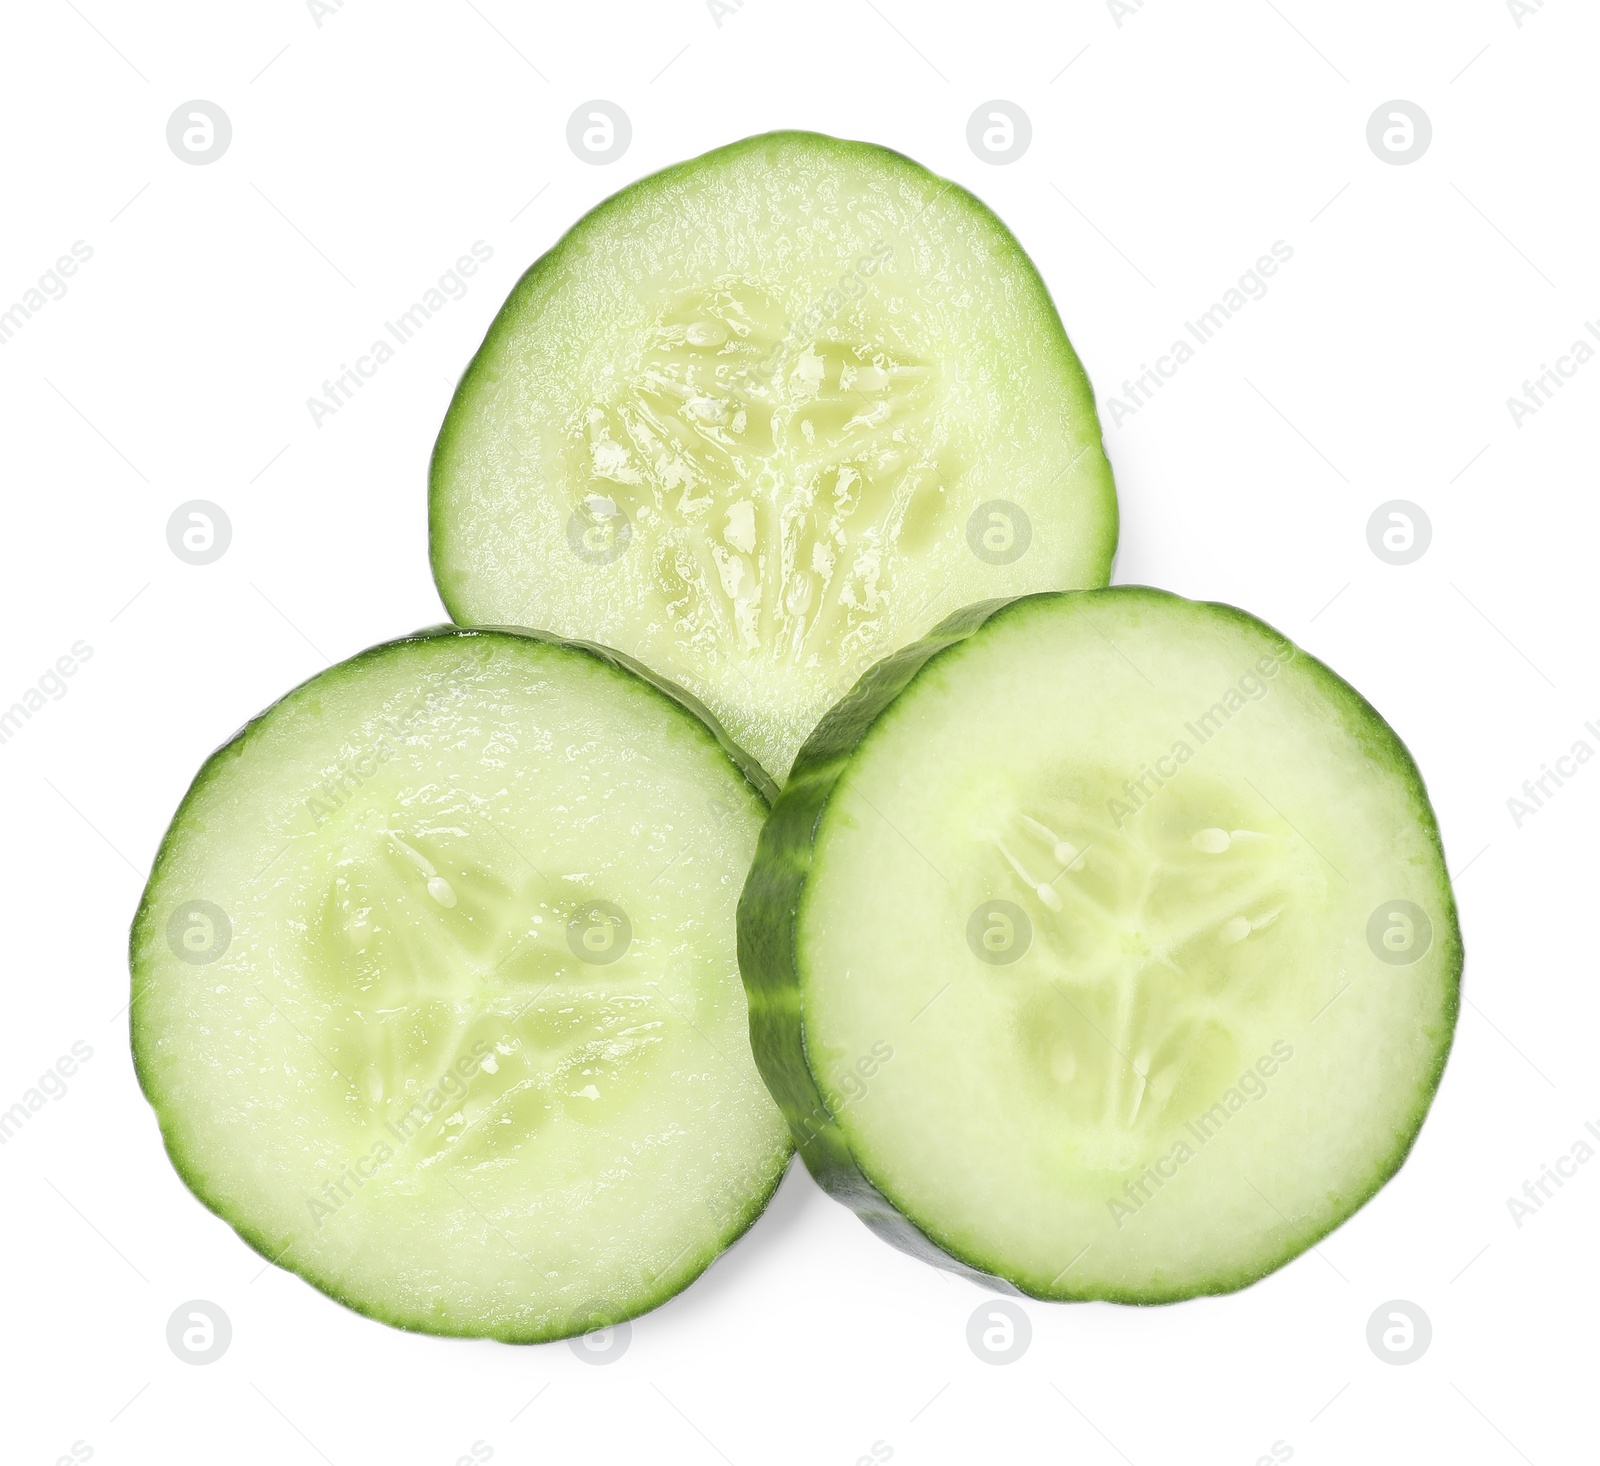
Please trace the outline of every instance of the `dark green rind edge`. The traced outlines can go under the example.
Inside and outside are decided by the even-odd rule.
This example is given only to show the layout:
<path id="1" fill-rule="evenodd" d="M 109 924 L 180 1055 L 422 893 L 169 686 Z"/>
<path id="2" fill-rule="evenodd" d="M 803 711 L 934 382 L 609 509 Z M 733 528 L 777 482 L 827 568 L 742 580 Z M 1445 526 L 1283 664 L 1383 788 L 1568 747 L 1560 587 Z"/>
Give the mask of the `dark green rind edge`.
<path id="1" fill-rule="evenodd" d="M 874 665 L 821 721 L 797 754 L 787 782 L 763 828 L 738 908 L 738 956 L 749 1001 L 752 1047 L 762 1076 L 787 1118 L 799 1153 L 819 1185 L 889 1243 L 923 1260 L 1011 1293 L 1020 1289 L 934 1240 L 932 1232 L 899 1209 L 856 1162 L 842 1128 L 820 1092 L 806 1054 L 795 943 L 815 838 L 834 788 L 843 780 L 852 757 L 877 718 L 939 653 L 964 640 L 1016 600 L 1000 599 L 966 607 L 949 616 L 927 636 Z"/>
<path id="2" fill-rule="evenodd" d="M 433 448 L 429 469 L 428 510 L 430 569 L 442 603 L 454 622 L 469 624 L 439 562 L 449 494 L 444 462 L 471 411 L 470 401 L 487 358 L 503 334 L 516 329 L 522 318 L 524 301 L 545 273 L 556 267 L 570 251 L 638 193 L 692 174 L 709 164 L 781 139 L 802 138 L 847 156 L 865 152 L 885 154 L 941 186 L 939 197 L 949 194 L 980 216 L 1013 251 L 1016 268 L 1032 285 L 1055 325 L 1064 366 L 1071 378 L 1076 401 L 1094 430 L 1091 445 L 1099 454 L 1104 532 L 1099 585 L 1109 580 L 1119 541 L 1120 510 L 1092 384 L 1038 268 L 1009 228 L 987 204 L 959 184 L 941 177 L 906 155 L 882 145 L 800 129 L 781 129 L 751 136 L 649 174 L 621 188 L 586 213 L 523 273 L 492 321 L 478 349 L 459 380 Z"/>
<path id="3" fill-rule="evenodd" d="M 1224 603 L 1196 602 L 1147 586 L 1118 586 L 1091 590 L 1039 593 L 976 604 L 952 614 L 924 639 L 875 664 L 822 720 L 802 748 L 759 838 L 757 854 L 739 903 L 738 946 L 741 972 L 749 997 L 752 1045 L 760 1072 L 788 1120 L 802 1159 L 822 1189 L 853 1210 L 876 1233 L 905 1252 L 997 1290 L 1049 1301 L 1102 1301 L 1147 1307 L 1235 1292 L 1260 1280 L 1316 1245 L 1367 1204 L 1400 1169 L 1417 1140 L 1447 1065 L 1459 1012 L 1464 949 L 1439 831 L 1420 771 L 1405 744 L 1370 703 L 1343 678 L 1296 645 L 1294 655 L 1356 726 L 1367 729 L 1367 754 L 1402 776 L 1413 798 L 1414 811 L 1434 851 L 1443 910 L 1434 927 L 1448 985 L 1444 1031 L 1433 1070 L 1421 1079 L 1415 1122 L 1396 1133 L 1394 1149 L 1376 1164 L 1369 1187 L 1322 1230 L 1294 1238 L 1272 1259 L 1195 1287 L 1140 1290 L 1044 1290 L 1007 1276 L 1003 1261 L 970 1254 L 892 1198 L 891 1191 L 856 1157 L 845 1126 L 823 1097 L 808 1059 L 796 946 L 813 850 L 835 788 L 847 781 L 849 766 L 882 714 L 941 655 L 1003 616 L 1021 614 L 1034 602 L 1131 597 L 1179 601 L 1205 608 L 1293 647 L 1289 639 L 1252 614 Z"/>
<path id="4" fill-rule="evenodd" d="M 740 749 L 693 696 L 619 652 L 590 643 L 565 639 L 536 629 L 509 627 L 463 628 L 442 624 L 373 646 L 301 682 L 253 717 L 207 758 L 191 782 L 160 843 L 129 932 L 130 975 L 129 1032 L 133 1063 L 140 1089 L 156 1116 L 166 1153 L 180 1179 L 200 1203 L 232 1228 L 251 1249 L 357 1314 L 404 1331 L 444 1337 L 487 1338 L 510 1344 L 541 1344 L 569 1338 L 646 1314 L 680 1294 L 749 1231 L 773 1198 L 788 1169 L 789 1155 L 777 1167 L 771 1185 L 754 1199 L 720 1247 L 692 1260 L 682 1276 L 613 1307 L 603 1299 L 573 1327 L 534 1333 L 427 1325 L 386 1313 L 382 1306 L 346 1293 L 334 1282 L 281 1261 L 285 1248 L 228 1211 L 228 1201 L 214 1194 L 171 1130 L 142 1055 L 137 1006 L 140 988 L 137 954 L 153 916 L 151 901 L 191 800 L 218 772 L 225 762 L 241 754 L 254 730 L 285 702 L 315 684 L 408 645 L 447 638 L 503 638 L 538 643 L 584 655 L 629 678 L 634 678 L 693 716 L 768 806 L 777 792 L 771 779 L 750 756 Z"/>

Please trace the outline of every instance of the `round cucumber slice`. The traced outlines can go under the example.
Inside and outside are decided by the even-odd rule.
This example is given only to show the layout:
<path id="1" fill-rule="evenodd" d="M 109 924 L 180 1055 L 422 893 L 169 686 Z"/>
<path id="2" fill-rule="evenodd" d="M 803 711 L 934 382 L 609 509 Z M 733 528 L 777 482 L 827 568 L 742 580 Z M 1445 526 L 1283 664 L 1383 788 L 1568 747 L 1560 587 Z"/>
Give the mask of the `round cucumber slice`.
<path id="1" fill-rule="evenodd" d="M 515 287 L 460 384 L 437 441 L 431 469 L 431 557 L 441 597 L 459 624 L 532 624 L 622 648 L 702 698 L 738 743 L 781 780 L 808 729 L 869 665 L 975 599 L 1106 583 L 1116 543 L 1117 507 L 1090 386 L 1037 271 L 1005 226 L 975 197 L 893 151 L 810 133 L 781 132 L 748 139 L 638 181 L 585 216 Z"/>
<path id="2" fill-rule="evenodd" d="M 685 699 L 598 650 L 517 632 L 438 630 L 374 648 L 311 679 L 251 722 L 201 768 L 164 839 L 131 932 L 132 1038 L 137 1071 L 175 1165 L 193 1192 L 262 1254 L 362 1313 L 407 1329 L 531 1342 L 586 1332 L 653 1308 L 687 1285 L 753 1222 L 778 1182 L 791 1145 L 753 1064 L 735 952 L 734 906 L 766 808 L 760 771 L 745 772 Z"/>
<path id="3" fill-rule="evenodd" d="M 1462 946 L 1435 820 L 1413 759 L 1373 708 L 1332 672 L 1247 613 L 1141 588 L 1117 588 L 976 605 L 869 672 L 807 741 L 765 828 L 740 905 L 740 953 L 758 1062 L 819 1182 L 902 1248 L 1041 1298 L 1156 1303 L 1239 1289 L 1292 1259 L 1346 1219 L 1398 1169 L 1416 1137 L 1445 1064 L 1457 1013 Z"/>

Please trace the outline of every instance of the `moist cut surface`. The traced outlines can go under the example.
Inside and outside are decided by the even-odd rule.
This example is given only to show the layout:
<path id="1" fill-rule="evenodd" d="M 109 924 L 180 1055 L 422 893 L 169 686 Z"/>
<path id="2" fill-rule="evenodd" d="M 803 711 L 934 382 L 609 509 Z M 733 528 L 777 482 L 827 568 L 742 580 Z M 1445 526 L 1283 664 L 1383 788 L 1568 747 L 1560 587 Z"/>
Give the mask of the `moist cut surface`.
<path id="1" fill-rule="evenodd" d="M 443 600 L 461 623 L 537 625 L 617 646 L 686 686 L 780 780 L 807 730 L 867 666 L 969 601 L 1026 590 L 1105 583 L 1116 538 L 1116 503 L 1090 388 L 1037 271 L 999 220 L 967 192 L 889 150 L 802 132 L 752 138 L 640 181 L 594 210 L 526 274 L 502 310 L 455 396 L 435 450 L 431 479 L 432 561 Z"/>
<path id="2" fill-rule="evenodd" d="M 975 607 L 955 626 L 873 669 L 808 742 L 766 828 L 741 904 L 741 953 L 758 1059 L 822 1183 L 901 1245 L 1044 1297 L 1159 1302 L 1242 1287 L 1308 1247 L 1363 1203 L 1401 1163 L 1427 1110 L 1453 1034 L 1462 950 L 1433 816 L 1411 757 L 1370 706 L 1326 668 L 1247 614 L 1134 587 Z"/>
<path id="3" fill-rule="evenodd" d="M 733 907 L 766 805 L 708 727 L 666 693 L 600 654 L 524 635 L 444 631 L 378 647 L 311 680 L 251 723 L 201 770 L 165 839 L 133 931 L 133 1034 L 138 1073 L 178 1169 L 197 1194 L 267 1257 L 363 1312 L 409 1329 L 530 1341 L 580 1333 L 651 1308 L 687 1284 L 751 1223 L 776 1184 L 789 1149 L 781 1119 L 754 1070 L 734 952 Z"/>

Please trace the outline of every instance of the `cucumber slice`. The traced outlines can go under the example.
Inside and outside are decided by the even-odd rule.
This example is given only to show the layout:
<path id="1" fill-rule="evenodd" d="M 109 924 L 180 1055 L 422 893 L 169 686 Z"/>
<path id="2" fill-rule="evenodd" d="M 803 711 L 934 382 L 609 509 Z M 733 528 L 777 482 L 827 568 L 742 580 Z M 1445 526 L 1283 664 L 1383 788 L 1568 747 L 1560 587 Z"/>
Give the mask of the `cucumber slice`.
<path id="1" fill-rule="evenodd" d="M 755 1072 L 735 958 L 734 905 L 766 809 L 759 771 L 746 775 L 684 699 L 597 650 L 514 632 L 437 630 L 374 648 L 306 682 L 245 727 L 201 768 L 162 844 L 131 933 L 135 1065 L 174 1164 L 193 1192 L 261 1253 L 362 1313 L 407 1329 L 531 1342 L 585 1332 L 653 1308 L 684 1287 L 755 1220 L 791 1153 L 782 1119 Z"/>
<path id="2" fill-rule="evenodd" d="M 1397 1170 L 1414 1141 L 1443 1070 L 1457 1012 L 1462 946 L 1436 825 L 1417 766 L 1377 712 L 1332 672 L 1247 613 L 1139 587 L 976 605 L 869 672 L 808 740 L 764 830 L 740 906 L 740 953 L 758 1062 L 819 1182 L 900 1247 L 1042 1298 L 1158 1303 L 1241 1288 L 1295 1257 L 1348 1217 Z"/>
<path id="3" fill-rule="evenodd" d="M 1005 226 L 976 198 L 895 152 L 811 133 L 780 132 L 748 139 L 636 182 L 592 211 L 524 275 L 460 383 L 435 448 L 431 473 L 431 557 L 441 597 L 458 623 L 538 625 L 624 649 L 699 696 L 739 743 L 781 780 L 806 732 L 866 668 L 962 605 L 987 597 L 1106 583 L 1116 543 L 1117 507 L 1090 386 L 1037 271 Z"/>

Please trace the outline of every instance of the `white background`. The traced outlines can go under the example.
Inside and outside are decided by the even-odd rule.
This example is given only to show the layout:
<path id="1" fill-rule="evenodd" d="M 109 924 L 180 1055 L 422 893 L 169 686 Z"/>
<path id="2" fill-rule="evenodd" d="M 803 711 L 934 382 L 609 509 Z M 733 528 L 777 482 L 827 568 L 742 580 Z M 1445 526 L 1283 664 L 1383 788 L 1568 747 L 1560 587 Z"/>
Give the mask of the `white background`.
<path id="1" fill-rule="evenodd" d="M 497 1460 L 853 1463 L 877 1442 L 908 1462 L 1252 1463 L 1282 1441 L 1300 1462 L 1551 1462 L 1590 1458 L 1600 1163 L 1586 1166 L 1519 1230 L 1505 1201 L 1600 1119 L 1593 1064 L 1596 764 L 1517 829 L 1506 800 L 1600 717 L 1592 638 L 1597 361 L 1519 429 L 1505 402 L 1599 315 L 1593 80 L 1600 16 L 1577 0 L 1550 0 L 1519 27 L 1502 1 L 1136 0 L 1120 27 L 1099 2 L 932 7 L 903 0 L 751 0 L 717 26 L 701 0 L 554 7 L 352 0 L 317 26 L 303 3 L 42 3 L 7 8 L 0 110 L 0 310 L 81 238 L 94 258 L 0 349 L 7 560 L 0 705 L 9 705 L 80 638 L 94 656 L 0 751 L 6 942 L 0 1109 L 80 1039 L 95 1057 L 0 1150 L 5 1461 L 50 1463 L 80 1440 L 99 1462 L 453 1463 L 481 1440 Z M 354 1316 L 260 1259 L 190 1197 L 168 1165 L 127 1056 L 125 934 L 155 845 L 193 770 L 243 719 L 330 660 L 442 617 L 425 562 L 424 468 L 454 381 L 514 278 L 592 203 L 643 173 L 743 135 L 780 126 L 810 127 L 895 146 L 988 199 L 1039 263 L 1103 401 L 1280 238 L 1295 258 L 1153 402 L 1106 434 L 1125 515 L 1117 578 L 1245 605 L 1343 672 L 1390 717 L 1428 776 L 1457 882 L 1469 955 L 1459 1037 L 1432 1116 L 1400 1177 L 1318 1249 L 1240 1295 L 1155 1310 L 1030 1304 L 1033 1345 L 1010 1366 L 981 1363 L 965 1341 L 981 1292 L 886 1248 L 796 1169 L 754 1231 L 683 1296 L 637 1323 L 626 1356 L 597 1369 L 560 1344 L 529 1349 L 410 1336 Z M 305 401 L 478 239 L 493 261 L 350 405 L 316 427 Z M 607 167 L 581 162 L 565 143 L 567 117 L 589 98 L 611 99 L 633 120 L 632 147 Z M 222 504 L 235 538 L 217 564 L 187 566 L 167 548 L 166 518 L 190 498 Z M 1423 505 L 1435 536 L 1422 560 L 1394 568 L 1368 550 L 1367 516 L 1395 497 Z M 231 1316 L 232 1348 L 206 1368 L 180 1362 L 164 1342 L 169 1314 L 198 1297 Z M 1394 97 L 1419 103 L 1435 127 L 1426 157 L 1392 167 L 1368 149 L 1368 115 Z M 167 117 L 193 97 L 219 103 L 234 125 L 227 155 L 196 168 L 168 150 Z M 1397 1297 L 1428 1312 L 1434 1342 L 1416 1364 L 1386 1365 L 1366 1345 L 1368 1316 Z M 1007 167 L 974 156 L 966 120 L 992 97 L 1028 112 L 1033 145 Z"/>

